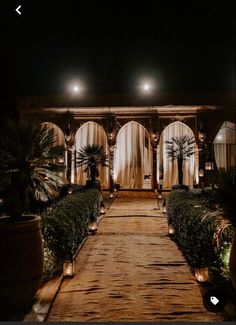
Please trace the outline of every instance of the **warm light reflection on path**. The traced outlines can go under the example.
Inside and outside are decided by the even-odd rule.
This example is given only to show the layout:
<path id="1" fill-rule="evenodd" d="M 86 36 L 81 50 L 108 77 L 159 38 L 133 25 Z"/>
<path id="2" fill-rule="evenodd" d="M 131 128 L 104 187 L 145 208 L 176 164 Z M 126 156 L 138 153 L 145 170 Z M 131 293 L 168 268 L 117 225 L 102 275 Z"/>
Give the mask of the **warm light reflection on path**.
<path id="1" fill-rule="evenodd" d="M 72 279 L 64 282 L 52 308 L 48 321 L 127 321 L 220 321 L 218 316 L 205 310 L 199 288 L 190 272 L 184 259 L 174 243 L 168 238 L 166 219 L 161 213 L 154 210 L 157 202 L 153 199 L 135 198 L 131 199 L 125 198 L 116 198 L 100 224 L 96 236 L 90 236 L 81 251 L 76 261 L 76 276 Z"/>

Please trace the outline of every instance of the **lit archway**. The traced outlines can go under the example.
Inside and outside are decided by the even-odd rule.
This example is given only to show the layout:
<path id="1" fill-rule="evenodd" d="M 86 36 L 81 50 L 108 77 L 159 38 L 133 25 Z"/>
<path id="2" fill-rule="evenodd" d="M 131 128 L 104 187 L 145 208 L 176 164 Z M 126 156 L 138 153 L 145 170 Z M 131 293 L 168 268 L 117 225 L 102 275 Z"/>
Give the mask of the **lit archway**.
<path id="1" fill-rule="evenodd" d="M 49 128 L 54 130 L 55 145 L 63 145 L 65 144 L 65 140 L 63 131 L 55 124 L 50 122 L 45 122 L 43 123 L 42 124 L 42 125 L 46 125 Z"/>
<path id="2" fill-rule="evenodd" d="M 136 122 L 132 121 L 123 126 L 118 133 L 117 138 L 117 144 L 115 153 L 114 158 L 114 181 L 120 184 L 121 188 L 151 188 L 151 155 L 150 138 L 149 134 L 145 128 L 140 124 Z"/>
<path id="3" fill-rule="evenodd" d="M 54 131 L 54 145 L 57 146 L 64 146 L 65 148 L 65 139 L 63 131 L 55 124 L 50 122 L 45 122 L 41 124 L 47 126 L 47 128 L 55 130 Z M 58 163 L 63 165 L 67 165 L 66 156 L 66 150 L 64 154 L 62 157 L 61 157 L 57 159 L 53 159 L 54 164 L 55 163 Z M 66 179 L 66 168 L 65 170 L 60 172 L 56 172 L 57 175 L 65 179 Z"/>
<path id="4" fill-rule="evenodd" d="M 107 139 L 107 137 L 103 127 L 96 123 L 91 121 L 89 121 L 82 125 L 77 131 L 75 137 L 75 144 L 76 152 L 83 147 L 87 145 L 97 144 L 103 146 L 103 147 L 107 154 L 109 154 Z M 103 188 L 109 188 L 109 167 L 99 167 L 99 175 L 100 173 L 99 179 Z M 81 166 L 76 168 L 77 179 L 77 183 L 84 185 L 87 179 L 87 175 L 84 171 L 85 167 Z"/>
<path id="5" fill-rule="evenodd" d="M 193 131 L 185 124 L 181 122 L 177 121 L 170 124 L 165 128 L 161 134 L 160 143 L 157 150 L 157 180 L 158 184 L 163 184 L 163 188 L 170 188 L 174 185 L 178 183 L 178 173 L 177 160 L 173 161 L 167 157 L 166 150 L 166 141 L 171 139 L 173 137 L 181 137 L 186 135 L 191 137 L 194 136 Z M 197 149 L 194 155 L 188 159 L 184 160 L 183 167 L 183 184 L 193 187 L 194 179 L 198 183 L 198 160 Z"/>
<path id="6" fill-rule="evenodd" d="M 214 148 L 215 161 L 218 169 L 226 171 L 233 167 L 236 167 L 236 132 L 235 123 L 229 122 L 227 121 L 222 124 L 220 129 L 217 134 L 213 142 Z"/>

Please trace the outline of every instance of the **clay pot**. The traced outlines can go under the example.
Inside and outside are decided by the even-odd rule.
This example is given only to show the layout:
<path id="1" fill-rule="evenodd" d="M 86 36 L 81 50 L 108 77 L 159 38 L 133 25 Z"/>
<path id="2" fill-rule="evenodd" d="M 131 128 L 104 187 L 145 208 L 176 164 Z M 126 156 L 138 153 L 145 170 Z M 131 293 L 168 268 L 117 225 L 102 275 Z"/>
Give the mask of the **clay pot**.
<path id="1" fill-rule="evenodd" d="M 30 306 L 39 287 L 41 282 L 43 267 L 43 249 L 40 219 L 40 216 L 24 216 L 23 221 L 11 223 L 8 217 L 0 218 L 0 292 L 0 306 L 1 314 L 13 314 L 17 312 L 25 310 Z"/>

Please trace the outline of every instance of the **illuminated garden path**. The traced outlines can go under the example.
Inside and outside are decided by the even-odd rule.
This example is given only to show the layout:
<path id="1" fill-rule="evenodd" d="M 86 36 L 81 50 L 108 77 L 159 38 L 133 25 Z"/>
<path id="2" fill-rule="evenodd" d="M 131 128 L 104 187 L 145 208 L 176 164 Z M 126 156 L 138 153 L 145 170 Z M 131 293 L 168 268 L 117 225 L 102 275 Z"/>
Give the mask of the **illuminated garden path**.
<path id="1" fill-rule="evenodd" d="M 206 310 L 203 305 L 200 290 L 194 278 L 190 272 L 184 259 L 174 243 L 168 238 L 166 219 L 161 213 L 155 210 L 156 201 L 152 199 L 135 198 L 131 199 L 123 198 L 116 198 L 100 224 L 96 235 L 89 237 L 79 254 L 76 261 L 76 277 L 64 281 L 53 305 L 47 321 L 78 321 L 82 322 L 93 321 L 124 321 L 213 321 L 220 320 L 219 316 Z"/>

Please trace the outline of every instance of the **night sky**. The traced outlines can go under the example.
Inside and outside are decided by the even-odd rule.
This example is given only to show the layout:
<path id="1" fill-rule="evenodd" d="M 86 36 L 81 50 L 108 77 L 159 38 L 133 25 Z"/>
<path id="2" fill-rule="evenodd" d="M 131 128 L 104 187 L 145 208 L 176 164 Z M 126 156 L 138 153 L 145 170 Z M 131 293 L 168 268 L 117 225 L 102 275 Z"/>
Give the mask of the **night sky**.
<path id="1" fill-rule="evenodd" d="M 81 1 L 20 1 L 10 4 L 1 18 L 1 38 L 2 96 L 45 94 L 61 94 L 65 92 L 69 82 L 74 79 L 82 80 L 86 87 L 88 93 L 133 93 L 139 79 L 145 77 L 155 80 L 158 91 L 198 91 L 235 89 L 235 48 L 234 44 L 235 28 L 233 1 L 174 1 L 112 1 L 108 2 L 87 0 Z M 18 4 L 22 4 L 22 15 L 18 16 L 14 11 Z"/>

